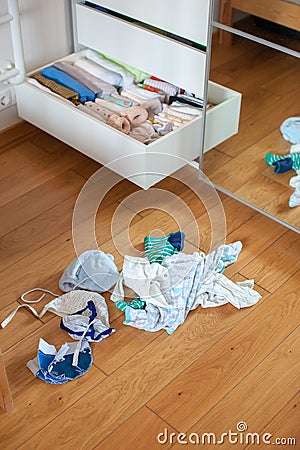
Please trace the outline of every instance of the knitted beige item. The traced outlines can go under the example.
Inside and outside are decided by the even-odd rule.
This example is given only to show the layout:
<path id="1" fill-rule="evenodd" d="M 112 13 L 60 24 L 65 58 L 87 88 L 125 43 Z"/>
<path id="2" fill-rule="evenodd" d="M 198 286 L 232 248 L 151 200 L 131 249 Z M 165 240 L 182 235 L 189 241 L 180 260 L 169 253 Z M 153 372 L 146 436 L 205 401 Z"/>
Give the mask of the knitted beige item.
<path id="1" fill-rule="evenodd" d="M 64 98 L 73 101 L 78 100 L 79 94 L 76 92 L 64 86 L 63 86 L 56 82 L 45 77 L 39 72 L 38 73 L 32 74 L 31 77 L 39 82 L 39 83 L 48 88 L 53 92 L 54 92 Z"/>
<path id="2" fill-rule="evenodd" d="M 139 106 L 131 106 L 133 107 L 126 108 L 120 115 L 127 118 L 131 125 L 132 126 L 137 126 L 141 124 L 147 120 L 148 116 L 148 111 L 143 108 Z"/>
<path id="3" fill-rule="evenodd" d="M 116 114 L 112 114 L 108 119 L 107 124 L 126 134 L 129 134 L 131 128 L 130 123 L 126 117 L 123 117 Z"/>

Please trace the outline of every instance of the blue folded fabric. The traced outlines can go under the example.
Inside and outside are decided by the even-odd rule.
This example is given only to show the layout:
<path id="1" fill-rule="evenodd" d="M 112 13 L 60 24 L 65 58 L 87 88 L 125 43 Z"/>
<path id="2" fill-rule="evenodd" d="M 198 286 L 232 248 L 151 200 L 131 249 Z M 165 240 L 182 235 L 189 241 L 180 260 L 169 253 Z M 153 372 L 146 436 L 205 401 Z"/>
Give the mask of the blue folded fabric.
<path id="1" fill-rule="evenodd" d="M 288 157 L 285 158 L 274 162 L 272 164 L 274 167 L 274 172 L 277 173 L 283 173 L 288 171 L 292 169 L 293 167 L 293 162 L 292 158 Z"/>
<path id="2" fill-rule="evenodd" d="M 43 76 L 56 82 L 61 85 L 66 87 L 78 93 L 79 97 L 79 102 L 84 103 L 87 101 L 95 101 L 95 95 L 92 91 L 82 84 L 64 72 L 58 69 L 53 66 L 45 67 L 41 72 Z"/>
<path id="3" fill-rule="evenodd" d="M 69 264 L 59 281 L 59 287 L 64 292 L 68 292 L 78 288 L 95 292 L 105 292 L 112 288 L 119 278 L 119 273 L 114 261 L 113 255 L 107 254 L 100 250 L 87 250 Z"/>
<path id="4" fill-rule="evenodd" d="M 292 117 L 285 120 L 280 127 L 280 130 L 283 135 L 284 139 L 290 142 L 295 145 L 296 144 L 300 143 L 300 117 Z"/>
<path id="5" fill-rule="evenodd" d="M 171 244 L 175 248 L 179 251 L 182 251 L 184 246 L 185 233 L 181 232 L 177 231 L 179 232 L 170 233 L 168 236 L 168 240 Z"/>

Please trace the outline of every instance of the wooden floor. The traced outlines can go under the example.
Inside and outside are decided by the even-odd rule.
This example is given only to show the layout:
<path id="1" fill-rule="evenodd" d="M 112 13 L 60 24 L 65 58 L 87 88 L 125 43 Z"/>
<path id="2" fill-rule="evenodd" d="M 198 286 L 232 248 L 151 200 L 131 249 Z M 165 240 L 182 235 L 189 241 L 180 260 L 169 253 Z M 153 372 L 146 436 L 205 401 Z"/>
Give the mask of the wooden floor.
<path id="1" fill-rule="evenodd" d="M 262 299 L 252 308 L 240 310 L 230 306 L 193 311 L 171 337 L 164 332 L 150 333 L 122 325 L 123 313 L 116 309 L 107 295 L 111 324 L 118 331 L 103 342 L 93 345 L 94 362 L 90 371 L 80 379 L 60 386 L 53 386 L 34 378 L 26 366 L 27 361 L 35 357 L 40 336 L 57 347 L 69 339 L 59 327 L 59 318 L 49 313 L 41 321 L 22 309 L 7 328 L 0 330 L 0 343 L 15 404 L 11 413 L 0 412 L 0 447 L 4 449 L 103 449 L 116 450 L 170 448 L 170 433 L 216 433 L 219 438 L 223 432 L 236 431 L 237 422 L 247 422 L 249 432 L 270 433 L 276 438 L 296 438 L 300 446 L 299 359 L 299 278 L 300 272 L 299 235 L 228 197 L 221 195 L 227 219 L 227 242 L 242 240 L 244 247 L 238 261 L 227 270 L 227 276 L 236 281 L 254 278 Z M 65 267 L 75 257 L 71 228 L 72 212 L 77 196 L 85 181 L 101 166 L 27 123 L 23 124 L 0 135 L 0 197 L 1 219 L 0 225 L 1 275 L 0 320 L 4 319 L 18 304 L 21 292 L 39 286 L 58 292 L 58 281 Z M 173 209 L 175 216 L 153 209 L 139 210 L 138 201 L 123 205 L 138 188 L 124 179 L 107 194 L 97 217 L 96 231 L 99 248 L 113 254 L 120 270 L 126 243 L 122 232 L 134 214 L 130 227 L 130 237 L 137 250 L 141 249 L 143 237 L 156 228 L 168 233 L 177 229 L 176 220 L 184 224 L 187 252 L 197 250 L 193 226 L 183 208 Z M 186 185 L 168 178 L 157 185 L 162 189 L 168 189 L 191 208 L 201 235 L 200 247 L 207 252 L 210 246 L 211 230 L 207 214 L 202 204 Z M 168 444 L 157 443 L 157 434 L 168 430 Z M 115 212 L 118 217 L 111 238 L 111 219 Z M 81 244 L 87 249 L 91 246 L 88 233 Z M 222 160 L 215 158 L 215 169 L 222 168 Z M 233 448 L 248 448 L 245 442 Z M 221 448 L 232 448 L 227 440 Z M 148 206 L 146 196 L 141 204 Z"/>
<path id="2" fill-rule="evenodd" d="M 231 47 L 219 44 L 215 34 L 212 51 L 211 74 L 210 79 L 242 93 L 242 103 L 239 133 L 205 155 L 204 164 L 204 171 L 211 181 L 251 203 L 263 209 L 295 227 L 300 229 L 300 207 L 290 208 L 288 204 L 289 198 L 294 191 L 289 185 L 290 178 L 296 173 L 292 170 L 283 174 L 274 174 L 273 168 L 267 165 L 264 160 L 264 156 L 268 152 L 279 154 L 289 154 L 291 144 L 283 139 L 279 128 L 282 122 L 289 117 L 299 116 L 300 90 L 300 60 L 296 58 L 236 36 Z M 259 31 L 248 18 L 240 24 L 240 28 L 263 36 L 280 44 L 288 46 L 300 51 L 300 42 L 269 31 L 266 37 L 263 30 Z M 220 167 L 215 165 L 216 160 L 223 162 Z"/>

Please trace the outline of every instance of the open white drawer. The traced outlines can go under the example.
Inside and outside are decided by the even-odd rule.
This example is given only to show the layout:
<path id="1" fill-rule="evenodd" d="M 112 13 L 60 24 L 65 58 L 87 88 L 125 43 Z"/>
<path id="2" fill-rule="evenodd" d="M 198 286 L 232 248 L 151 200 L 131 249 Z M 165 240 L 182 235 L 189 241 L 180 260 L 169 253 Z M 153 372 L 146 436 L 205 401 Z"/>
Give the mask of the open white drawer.
<path id="1" fill-rule="evenodd" d="M 19 116 L 104 165 L 121 158 L 119 162 L 114 163 L 112 169 L 124 177 L 129 179 L 141 187 L 146 189 L 184 165 L 198 157 L 200 152 L 201 128 L 202 117 L 197 117 L 190 122 L 150 144 L 146 145 L 122 133 L 76 108 L 71 102 L 50 94 L 25 81 L 23 84 L 16 86 L 17 103 Z M 239 120 L 241 94 L 216 84 L 209 82 L 208 100 L 217 105 L 207 111 L 205 151 L 211 149 L 237 132 Z M 171 158 L 161 158 L 160 154 L 168 154 Z M 67 59 L 74 59 L 75 55 L 70 55 Z M 135 155 L 126 161 L 126 156 Z"/>

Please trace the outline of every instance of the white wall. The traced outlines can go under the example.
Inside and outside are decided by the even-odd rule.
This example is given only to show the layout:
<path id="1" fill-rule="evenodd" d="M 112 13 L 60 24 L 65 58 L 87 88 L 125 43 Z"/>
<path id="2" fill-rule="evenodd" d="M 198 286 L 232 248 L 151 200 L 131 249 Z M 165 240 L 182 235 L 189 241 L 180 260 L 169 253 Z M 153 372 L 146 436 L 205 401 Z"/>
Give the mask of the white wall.
<path id="1" fill-rule="evenodd" d="M 69 0 L 19 0 L 19 4 L 21 15 L 21 22 L 23 39 L 26 70 L 30 71 L 55 59 L 64 56 L 72 51 L 71 26 Z M 0 25 L 0 60 L 5 59 L 13 60 L 13 55 L 9 24 Z M 0 130 L 5 128 L 19 121 L 16 106 L 12 107 L 0 112 Z M 7 13 L 7 7 L 6 0 L 0 0 L 0 15 Z"/>

